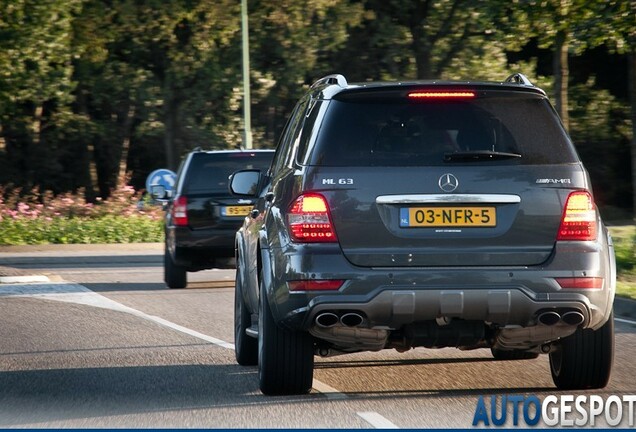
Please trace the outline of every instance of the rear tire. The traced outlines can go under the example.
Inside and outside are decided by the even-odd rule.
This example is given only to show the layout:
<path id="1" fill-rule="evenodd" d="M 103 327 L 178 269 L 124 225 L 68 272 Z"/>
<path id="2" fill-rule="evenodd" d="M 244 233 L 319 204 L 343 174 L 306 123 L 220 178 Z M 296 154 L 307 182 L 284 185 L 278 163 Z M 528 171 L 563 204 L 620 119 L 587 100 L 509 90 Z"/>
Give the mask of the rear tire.
<path id="1" fill-rule="evenodd" d="M 574 334 L 562 340 L 559 347 L 550 353 L 550 366 L 553 380 L 558 389 L 565 390 L 598 389 L 606 387 L 610 377 L 614 353 L 614 320 L 612 312 L 609 319 L 602 327 L 595 331 L 591 329 L 577 329 Z"/>
<path id="2" fill-rule="evenodd" d="M 261 391 L 267 395 L 284 395 L 307 394 L 312 387 L 314 358 L 314 347 L 313 338 L 309 333 L 301 331 L 294 331 L 281 328 L 275 321 L 270 308 L 261 277 L 261 284 L 259 306 L 259 335 L 258 344 L 259 382 Z"/>
<path id="3" fill-rule="evenodd" d="M 516 350 L 503 350 L 491 348 L 491 353 L 496 360 L 506 361 L 504 360 L 527 360 L 534 359 L 538 358 L 539 354 L 538 353 Z"/>
<path id="4" fill-rule="evenodd" d="M 237 266 L 235 282 L 235 300 L 234 323 L 234 331 L 235 353 L 236 359 L 239 364 L 243 366 L 252 366 L 258 364 L 258 340 L 249 336 L 245 332 L 247 328 L 251 327 L 251 315 L 245 304 L 242 293 L 242 286 L 239 274 L 240 269 Z"/>
<path id="5" fill-rule="evenodd" d="M 172 289 L 181 289 L 187 287 L 187 273 L 185 267 L 179 266 L 174 263 L 167 248 L 166 247 L 164 254 L 164 280 L 167 286 Z"/>

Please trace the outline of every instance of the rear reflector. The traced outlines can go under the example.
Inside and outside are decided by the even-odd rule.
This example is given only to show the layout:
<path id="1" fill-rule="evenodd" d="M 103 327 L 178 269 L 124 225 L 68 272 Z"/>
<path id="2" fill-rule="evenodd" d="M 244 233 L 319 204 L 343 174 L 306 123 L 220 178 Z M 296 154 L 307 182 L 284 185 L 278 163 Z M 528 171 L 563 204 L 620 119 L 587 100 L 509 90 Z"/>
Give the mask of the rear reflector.
<path id="1" fill-rule="evenodd" d="M 324 197 L 318 194 L 305 194 L 298 197 L 292 206 L 287 216 L 290 230 L 291 237 L 294 241 L 307 243 L 318 242 L 336 242 L 337 238 L 330 218 L 328 205 Z"/>
<path id="2" fill-rule="evenodd" d="M 300 280 L 296 281 L 288 281 L 287 283 L 290 291 L 317 291 L 338 290 L 343 284 L 345 280 Z"/>
<path id="3" fill-rule="evenodd" d="M 587 191 L 577 191 L 570 194 L 567 200 L 557 238 L 557 240 L 570 241 L 584 241 L 595 240 L 597 236 L 597 221 L 595 206 L 591 196 Z"/>
<path id="4" fill-rule="evenodd" d="M 603 289 L 604 280 L 603 278 L 595 277 L 573 277 L 571 278 L 555 278 L 556 282 L 564 289 Z"/>
<path id="5" fill-rule="evenodd" d="M 434 91 L 423 91 L 419 92 L 412 92 L 408 94 L 408 98 L 419 99 L 448 99 L 467 98 L 471 98 L 475 97 L 475 93 L 468 91 L 450 91 L 444 92 Z"/>
<path id="6" fill-rule="evenodd" d="M 187 207 L 187 196 L 179 196 L 174 198 L 172 209 L 172 214 L 173 222 L 175 226 L 188 226 Z"/>

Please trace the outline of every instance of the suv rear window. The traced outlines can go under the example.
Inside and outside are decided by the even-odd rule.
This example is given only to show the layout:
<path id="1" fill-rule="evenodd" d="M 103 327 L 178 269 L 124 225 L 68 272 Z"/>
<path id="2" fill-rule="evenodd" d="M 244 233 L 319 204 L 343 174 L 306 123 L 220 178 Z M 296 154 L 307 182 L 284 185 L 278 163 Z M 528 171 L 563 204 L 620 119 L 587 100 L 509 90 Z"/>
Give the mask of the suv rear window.
<path id="1" fill-rule="evenodd" d="M 338 99 L 330 101 L 320 130 L 310 158 L 310 165 L 331 166 L 435 166 L 453 163 L 466 163 L 465 159 L 444 162 L 444 155 L 448 153 L 490 151 L 516 154 L 521 157 L 488 160 L 482 163 L 511 164 L 557 164 L 577 162 L 578 158 L 556 115 L 546 99 L 538 95 L 507 92 L 491 92 L 473 99 L 451 100 L 409 100 L 405 98 L 371 98 L 367 95 L 338 95 Z"/>
<path id="2" fill-rule="evenodd" d="M 272 158 L 273 153 L 268 152 L 260 153 L 255 152 L 219 153 L 202 153 L 193 154 L 185 181 L 184 188 L 184 193 L 228 193 L 228 177 L 236 171 L 244 169 L 259 169 L 264 172 L 269 168 Z"/>

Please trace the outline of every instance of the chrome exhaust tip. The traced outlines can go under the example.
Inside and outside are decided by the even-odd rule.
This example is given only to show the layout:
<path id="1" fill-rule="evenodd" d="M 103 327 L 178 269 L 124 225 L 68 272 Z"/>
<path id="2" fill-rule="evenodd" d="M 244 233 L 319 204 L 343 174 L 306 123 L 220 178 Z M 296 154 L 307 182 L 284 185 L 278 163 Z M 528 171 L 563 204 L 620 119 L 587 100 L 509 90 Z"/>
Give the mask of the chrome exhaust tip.
<path id="1" fill-rule="evenodd" d="M 579 325 L 583 323 L 585 319 L 582 313 L 581 313 L 577 311 L 571 311 L 564 313 L 561 318 L 562 321 L 566 324 L 574 326 Z"/>
<path id="2" fill-rule="evenodd" d="M 557 324 L 561 320 L 561 316 L 556 312 L 552 311 L 548 311 L 548 312 L 541 313 L 538 317 L 538 321 L 542 324 L 548 326 L 552 326 Z"/>
<path id="3" fill-rule="evenodd" d="M 326 312 L 318 315 L 315 320 L 316 324 L 320 327 L 325 328 L 329 328 L 335 326 L 339 321 L 339 317 L 335 314 L 330 312 Z"/>
<path id="4" fill-rule="evenodd" d="M 356 313 L 346 313 L 340 318 L 340 322 L 345 326 L 350 327 L 355 327 L 360 325 L 363 323 L 364 319 L 360 314 Z"/>

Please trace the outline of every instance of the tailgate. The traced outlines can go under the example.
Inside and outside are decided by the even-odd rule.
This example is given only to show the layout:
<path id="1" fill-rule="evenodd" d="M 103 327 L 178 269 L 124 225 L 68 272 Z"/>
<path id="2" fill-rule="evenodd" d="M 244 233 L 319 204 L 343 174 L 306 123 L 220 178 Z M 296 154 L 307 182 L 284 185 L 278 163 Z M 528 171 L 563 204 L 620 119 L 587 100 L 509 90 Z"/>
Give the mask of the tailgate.
<path id="1" fill-rule="evenodd" d="M 230 197 L 226 195 L 193 194 L 195 195 L 188 195 L 188 204 L 187 208 L 188 220 L 188 225 L 193 229 L 208 229 L 239 228 L 245 216 L 248 215 L 253 207 L 253 200 Z"/>
<path id="2" fill-rule="evenodd" d="M 578 164 L 561 166 L 516 166 L 514 170 L 504 166 L 405 167 L 395 168 L 384 167 L 381 177 L 369 168 L 320 168 L 312 184 L 305 185 L 305 189 L 319 190 L 328 200 L 334 225 L 343 253 L 352 264 L 367 267 L 458 266 L 524 266 L 541 264 L 547 260 L 553 251 L 565 201 L 571 190 L 586 187 L 586 176 Z M 544 179 L 568 179 L 563 182 L 545 182 Z M 341 184 L 325 190 L 323 185 L 332 183 Z M 443 191 L 454 185 L 452 193 Z"/>

